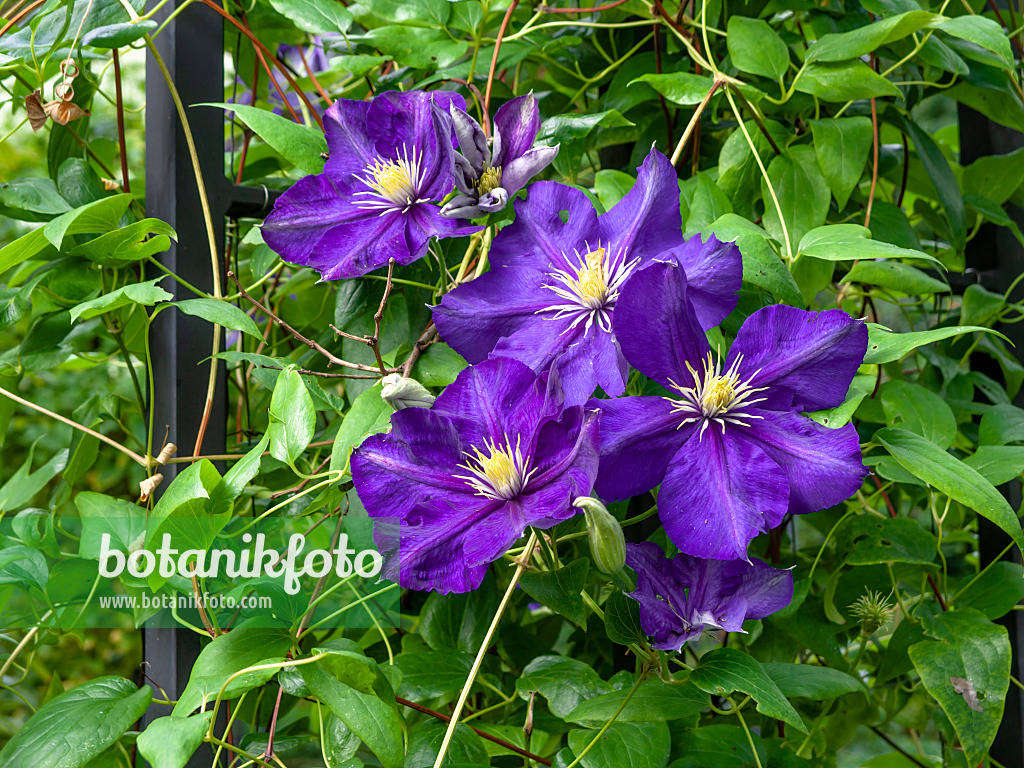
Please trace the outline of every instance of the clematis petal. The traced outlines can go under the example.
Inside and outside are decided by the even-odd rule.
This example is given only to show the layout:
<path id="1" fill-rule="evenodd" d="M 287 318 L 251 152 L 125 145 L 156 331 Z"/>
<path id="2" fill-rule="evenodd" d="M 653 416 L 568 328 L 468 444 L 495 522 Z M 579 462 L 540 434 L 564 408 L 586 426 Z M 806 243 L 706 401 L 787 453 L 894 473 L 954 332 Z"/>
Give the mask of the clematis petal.
<path id="1" fill-rule="evenodd" d="M 495 236 L 490 255 L 491 263 L 496 267 L 525 265 L 548 271 L 554 266 L 560 270 L 571 267 L 564 254 L 572 255 L 574 249 L 583 249 L 588 242 L 596 246 L 598 238 L 597 215 L 590 201 L 582 191 L 555 182 L 541 181 L 530 185 L 527 199 L 515 202 L 516 220 Z"/>
<path id="2" fill-rule="evenodd" d="M 830 429 L 796 413 L 762 411 L 764 418 L 751 420 L 748 428 L 736 431 L 737 438 L 755 443 L 780 467 L 786 476 L 790 487 L 789 511 L 795 514 L 815 512 L 835 505 L 847 499 L 857 491 L 867 474 L 867 470 L 862 463 L 859 439 L 855 428 L 851 425 L 836 429 Z"/>
<path id="3" fill-rule="evenodd" d="M 457 195 L 442 207 L 441 214 L 447 218 L 462 219 L 470 219 L 477 218 L 483 215 L 477 205 L 477 197 L 468 195 Z"/>
<path id="4" fill-rule="evenodd" d="M 670 160 L 653 148 L 638 171 L 637 183 L 611 210 L 599 217 L 601 243 L 611 243 L 615 250 L 626 246 L 628 258 L 652 258 L 683 243 L 677 174 Z"/>
<path id="5" fill-rule="evenodd" d="M 507 205 L 509 196 L 507 191 L 502 187 L 498 187 L 480 196 L 478 206 L 482 211 L 491 212 L 503 210 Z"/>
<path id="6" fill-rule="evenodd" d="M 542 489 L 553 483 L 560 483 L 566 487 L 565 493 L 577 493 L 565 501 L 570 506 L 573 499 L 591 492 L 598 468 L 599 428 L 600 412 L 594 409 L 586 410 L 581 407 L 571 407 L 562 412 L 561 419 L 548 421 L 539 429 L 532 456 L 537 473 L 530 485 L 530 489 Z"/>
<path id="7" fill-rule="evenodd" d="M 747 544 L 757 535 L 780 524 L 788 508 L 789 485 L 781 468 L 755 443 L 734 438 L 735 430 L 726 430 L 725 434 L 713 423 L 690 438 L 671 460 L 658 496 L 659 514 L 668 536 L 682 552 L 705 559 L 747 559 Z"/>
<path id="8" fill-rule="evenodd" d="M 474 183 L 478 177 L 477 172 L 472 167 L 469 161 L 457 152 L 453 154 L 453 180 L 457 189 L 468 199 L 476 201 L 476 194 Z M 445 205 L 446 210 L 449 207 L 450 203 Z"/>
<path id="9" fill-rule="evenodd" d="M 491 355 L 512 358 L 525 364 L 535 371 L 547 370 L 563 353 L 569 347 L 577 342 L 583 335 L 583 324 L 572 327 L 572 318 L 555 318 L 549 313 L 537 315 L 526 322 L 514 333 L 499 340 Z M 563 381 L 563 387 L 572 386 L 574 393 L 577 386 L 586 386 L 586 382 L 579 379 L 592 380 L 592 372 L 589 374 L 566 370 L 571 380 L 567 382 Z M 576 398 L 574 404 L 578 405 L 585 401 L 589 394 L 582 401 Z M 559 359 L 559 372 L 563 372 L 561 363 Z"/>
<path id="10" fill-rule="evenodd" d="M 699 235 L 689 239 L 671 251 L 668 256 L 684 268 L 688 287 L 687 294 L 702 328 L 708 329 L 717 325 L 735 309 L 742 280 L 742 255 L 735 243 L 723 243 L 712 234 L 705 243 Z"/>
<path id="11" fill-rule="evenodd" d="M 609 396 L 616 397 L 624 393 L 629 368 L 612 334 L 602 330 L 594 324 L 581 333 L 576 333 L 575 337 L 557 357 L 557 365 L 566 395 L 566 405 L 581 405 L 591 398 L 598 385 Z M 567 332 L 564 336 L 572 339 L 573 333 Z"/>
<path id="12" fill-rule="evenodd" d="M 367 132 L 367 115 L 370 109 L 370 102 L 344 99 L 338 99 L 329 107 L 324 115 L 324 124 L 329 156 L 324 167 L 324 172 L 333 178 L 349 181 L 354 174 L 362 173 L 368 163 L 372 161 L 377 153 L 373 139 Z"/>
<path id="13" fill-rule="evenodd" d="M 730 362 L 742 353 L 743 359 L 740 371 L 745 378 L 753 375 L 753 386 L 772 388 L 770 407 L 811 411 L 837 406 L 845 399 L 850 383 L 866 352 L 868 333 L 863 321 L 853 319 L 841 310 L 813 312 L 782 305 L 774 305 L 757 311 L 748 318 L 738 333 L 729 353 Z"/>
<path id="14" fill-rule="evenodd" d="M 511 198 L 532 179 L 552 162 L 558 154 L 559 146 L 551 147 L 544 146 L 531 149 L 504 165 L 502 171 L 502 183 Z"/>
<path id="15" fill-rule="evenodd" d="M 692 385 L 693 379 L 687 368 L 687 362 L 699 372 L 709 351 L 707 340 L 688 298 L 687 280 L 683 268 L 673 263 L 655 262 L 633 273 L 623 285 L 614 311 L 614 330 L 626 360 L 643 373 L 669 389 L 673 382 L 684 387 Z"/>
<path id="16" fill-rule="evenodd" d="M 463 480 L 453 477 L 462 458 L 463 449 L 459 435 L 451 420 L 440 414 L 424 408 L 411 408 L 397 412 L 392 416 L 392 433 L 372 435 L 353 451 L 351 462 L 352 475 L 360 498 L 371 517 L 403 517 L 418 504 L 434 498 L 473 497 L 473 492 Z"/>
<path id="17" fill-rule="evenodd" d="M 670 460 L 693 433 L 694 425 L 688 425 L 681 428 L 679 415 L 672 412 L 670 403 L 662 397 L 628 397 L 611 400 L 592 399 L 587 406 L 599 408 L 602 413 L 600 432 L 601 442 L 601 464 L 595 487 L 601 498 L 614 501 L 626 499 L 649 491 L 663 481 Z"/>
<path id="18" fill-rule="evenodd" d="M 507 102 L 498 109 L 493 118 L 494 138 L 493 167 L 504 167 L 517 158 L 522 156 L 532 147 L 540 126 L 540 115 L 536 100 L 532 93 L 514 98 Z"/>
<path id="19" fill-rule="evenodd" d="M 542 270 L 525 267 L 498 267 L 446 294 L 439 305 L 432 307 L 434 321 L 443 339 L 471 363 L 478 363 L 485 359 L 502 337 L 510 335 L 528 325 L 552 322 L 535 314 L 547 309 L 550 304 L 549 292 L 542 288 L 545 279 Z"/>
<path id="20" fill-rule="evenodd" d="M 460 153 L 469 163 L 475 173 L 477 179 L 489 164 L 490 154 L 486 135 L 480 125 L 462 109 L 453 102 L 449 108 L 454 130 L 458 141 Z"/>

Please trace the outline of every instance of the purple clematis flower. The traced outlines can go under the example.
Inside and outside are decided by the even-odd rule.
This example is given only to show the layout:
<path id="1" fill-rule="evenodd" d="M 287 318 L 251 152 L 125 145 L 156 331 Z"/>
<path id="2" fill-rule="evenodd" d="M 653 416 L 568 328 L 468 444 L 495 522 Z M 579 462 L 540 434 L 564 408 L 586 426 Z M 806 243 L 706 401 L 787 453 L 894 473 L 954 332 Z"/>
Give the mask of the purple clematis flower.
<path id="1" fill-rule="evenodd" d="M 743 324 L 724 362 L 715 363 L 696 311 L 689 302 L 686 276 L 677 265 L 655 263 L 635 273 L 623 287 L 616 311 L 617 334 L 625 357 L 635 368 L 675 393 L 672 397 L 631 397 L 590 402 L 602 410 L 601 467 L 595 490 L 607 500 L 626 499 L 661 485 L 657 504 L 667 534 L 680 550 L 697 558 L 746 559 L 748 542 L 760 533 L 779 525 L 786 514 L 815 512 L 845 500 L 857 490 L 866 474 L 854 426 L 829 430 L 800 413 L 839 406 L 867 349 L 867 326 L 839 310 L 810 312 L 778 304 L 756 311 Z"/>
<path id="2" fill-rule="evenodd" d="M 691 283 L 691 298 L 702 328 L 715 327 L 735 307 L 742 276 L 742 258 L 735 244 L 683 238 L 676 173 L 666 157 L 653 149 L 639 170 L 637 184 L 613 209 L 599 216 L 583 192 L 554 182 L 537 182 L 530 187 L 528 199 L 516 203 L 517 219 L 495 238 L 490 255 L 493 270 L 447 294 L 432 314 L 442 337 L 472 364 L 491 354 L 519 359 L 537 371 L 546 370 L 556 360 L 569 405 L 585 403 L 598 385 L 612 397 L 623 393 L 629 369 L 616 340 L 614 316 L 620 290 L 627 277 L 641 265 L 656 259 L 682 264 Z"/>
<path id="3" fill-rule="evenodd" d="M 435 204 L 452 189 L 453 145 L 449 105 L 465 105 L 462 97 L 451 92 L 384 92 L 369 102 L 338 99 L 326 112 L 325 125 L 329 154 L 323 173 L 304 177 L 278 199 L 262 230 L 265 241 L 287 261 L 315 268 L 325 280 L 360 276 L 394 260 L 404 266 L 424 256 L 431 237 L 452 237 L 476 231 L 442 215 Z"/>
<path id="4" fill-rule="evenodd" d="M 371 436 L 353 454 L 351 463 L 354 485 L 371 518 L 375 518 L 374 538 L 384 558 L 383 576 L 411 589 L 431 589 L 442 593 L 471 591 L 479 585 L 489 564 L 500 557 L 531 525 L 543 529 L 577 514 L 571 500 L 590 492 L 597 470 L 598 412 L 565 406 L 556 372 L 538 375 L 514 359 L 494 359 L 466 369 L 439 395 L 431 408 L 409 408 L 394 413 L 391 433 Z"/>
<path id="5" fill-rule="evenodd" d="M 510 199 L 533 177 L 553 161 L 558 152 L 558 146 L 532 147 L 541 124 L 538 106 L 532 93 L 512 99 L 499 108 L 493 119 L 493 153 L 488 147 L 488 140 L 480 125 L 461 108 L 452 103 L 450 111 L 460 150 L 455 156 L 455 182 L 459 193 L 442 208 L 442 214 L 449 217 L 471 219 L 504 209 Z"/>
<path id="6" fill-rule="evenodd" d="M 773 568 L 758 560 L 748 562 L 740 561 L 705 560 L 680 553 L 670 560 L 656 543 L 627 544 L 626 564 L 637 573 L 637 590 L 629 595 L 639 602 L 640 621 L 645 633 L 651 638 L 655 649 L 679 651 L 687 641 L 698 638 L 705 629 L 722 629 L 732 632 L 742 632 L 743 620 L 764 618 L 789 605 L 793 596 L 792 571 Z"/>

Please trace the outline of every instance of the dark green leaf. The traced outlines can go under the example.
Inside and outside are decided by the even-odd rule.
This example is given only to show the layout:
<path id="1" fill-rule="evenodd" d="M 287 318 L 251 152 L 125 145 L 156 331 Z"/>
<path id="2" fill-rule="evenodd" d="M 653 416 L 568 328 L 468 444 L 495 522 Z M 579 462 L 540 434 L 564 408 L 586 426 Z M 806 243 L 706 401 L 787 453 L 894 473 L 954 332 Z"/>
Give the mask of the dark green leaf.
<path id="1" fill-rule="evenodd" d="M 536 691 L 548 701 L 548 706 L 554 715 L 563 719 L 583 701 L 612 692 L 612 686 L 601 679 L 593 669 L 579 660 L 555 655 L 536 657 L 523 671 L 523 675 L 516 682 L 516 689 L 521 698 L 529 699 L 530 693 Z"/>
<path id="2" fill-rule="evenodd" d="M 520 584 L 525 592 L 539 602 L 586 630 L 587 611 L 584 606 L 581 593 L 585 585 L 590 563 L 586 558 L 581 558 L 553 571 L 536 572 L 526 571 L 521 575 Z"/>
<path id="3" fill-rule="evenodd" d="M 657 74 L 649 73 L 635 79 L 630 85 L 639 82 L 647 83 L 670 102 L 684 106 L 690 106 L 698 104 L 706 97 L 714 82 L 711 77 L 682 72 L 667 74 Z"/>
<path id="4" fill-rule="evenodd" d="M 805 734 L 807 729 L 799 715 L 765 671 L 761 664 L 745 652 L 731 648 L 720 648 L 703 655 L 690 677 L 690 682 L 712 695 L 727 696 L 737 690 L 750 696 L 757 704 L 757 711 L 768 717 L 782 720 Z"/>
<path id="5" fill-rule="evenodd" d="M 819 166 L 813 148 L 807 145 L 795 146 L 788 152 L 773 158 L 767 170 L 784 218 L 793 255 L 797 253 L 797 245 L 807 233 L 823 224 L 828 210 L 830 195 L 828 186 Z M 763 225 L 776 241 L 785 243 L 782 226 L 767 183 L 762 179 L 762 195 L 765 201 Z"/>
<path id="6" fill-rule="evenodd" d="M 904 518 L 883 518 L 872 515 L 862 515 L 849 517 L 835 533 L 837 553 L 845 556 L 844 563 L 851 565 L 866 565 L 897 562 L 919 564 L 933 563 L 937 550 L 937 541 L 934 535 L 920 526 L 915 520 Z"/>
<path id="7" fill-rule="evenodd" d="M 433 768 L 448 726 L 443 722 L 432 719 L 418 725 L 411 731 L 409 745 L 402 768 Z M 449 745 L 443 765 L 452 766 L 486 766 L 491 763 L 483 739 L 467 725 L 460 725 L 456 728 Z"/>
<path id="8" fill-rule="evenodd" d="M 617 721 L 608 728 L 581 759 L 580 764 L 585 768 L 665 768 L 669 759 L 671 738 L 669 729 L 665 723 L 633 723 Z M 576 730 L 569 731 L 569 746 L 576 755 L 581 755 L 598 736 L 598 730 Z"/>
<path id="9" fill-rule="evenodd" d="M 900 96 L 898 89 L 889 81 L 873 71 L 861 60 L 834 63 L 814 63 L 807 66 L 795 84 L 796 90 L 816 96 L 823 100 L 837 102 L 886 96 Z"/>
<path id="10" fill-rule="evenodd" d="M 817 120 L 811 121 L 814 146 L 819 165 L 837 202 L 839 209 L 842 210 L 863 174 L 868 153 L 872 143 L 872 124 L 868 117 L 855 117 Z"/>
<path id="11" fill-rule="evenodd" d="M 1008 482 L 1024 474 L 1024 447 L 1018 446 L 988 445 L 981 445 L 974 454 L 965 458 L 964 463 L 974 469 L 994 485 L 1000 485 Z"/>
<path id="12" fill-rule="evenodd" d="M 288 119 L 259 108 L 240 104 L 216 103 L 209 103 L 196 106 L 209 106 L 235 112 L 238 117 L 264 141 L 305 174 L 317 174 L 322 172 L 324 164 L 321 154 L 327 152 L 326 140 L 319 130 L 298 124 Z"/>
<path id="13" fill-rule="evenodd" d="M 901 262 L 862 260 L 854 265 L 848 273 L 842 278 L 841 283 L 858 283 L 876 286 L 907 295 L 928 294 L 949 292 L 950 288 L 948 284 L 931 276 L 917 268 Z"/>
<path id="14" fill-rule="evenodd" d="M 984 445 L 992 445 L 997 446 L 1012 442 L 1024 442 L 1024 410 L 1014 405 L 1001 404 L 995 406 L 983 415 L 979 429 L 979 444 Z"/>
<path id="15" fill-rule="evenodd" d="M 739 70 L 771 78 L 776 81 L 785 75 L 789 66 L 789 52 L 787 47 L 766 21 L 736 15 L 729 17 L 727 28 L 727 44 L 731 60 Z"/>
<path id="16" fill-rule="evenodd" d="M 243 332 L 258 340 L 262 340 L 263 336 L 254 320 L 237 306 L 226 301 L 200 298 L 176 302 L 177 308 L 186 314 L 200 317 L 230 330 Z"/>
<path id="17" fill-rule="evenodd" d="M 613 590 L 609 595 L 604 607 L 605 615 L 604 623 L 606 632 L 610 640 L 621 645 L 641 641 L 646 637 L 639 619 L 639 605 L 637 601 L 618 590 Z"/>
<path id="18" fill-rule="evenodd" d="M 788 698 L 803 697 L 821 700 L 836 698 L 848 693 L 867 692 L 864 684 L 859 680 L 847 674 L 835 669 L 807 664 L 779 663 L 763 663 L 763 669 L 776 684 L 782 693 Z"/>
<path id="19" fill-rule="evenodd" d="M 388 25 L 371 30 L 364 38 L 372 45 L 400 65 L 420 69 L 438 70 L 450 66 L 467 53 L 468 44 L 463 41 L 456 41 L 440 30 L 402 25 Z"/>
<path id="20" fill-rule="evenodd" d="M 927 26 L 933 21 L 942 17 L 926 11 L 916 10 L 885 18 L 847 32 L 825 34 L 812 44 L 806 54 L 805 61 L 840 61 L 859 58 L 873 51 L 880 46 L 905 37 Z"/>
<path id="21" fill-rule="evenodd" d="M 966 239 L 965 211 L 962 195 L 955 176 L 944 155 L 931 137 L 914 122 L 903 120 L 903 126 L 930 178 L 945 212 L 954 244 L 958 249 L 962 249 Z"/>
<path id="22" fill-rule="evenodd" d="M 1012 70 L 1014 59 L 1009 38 L 1001 25 L 995 21 L 979 15 L 966 14 L 955 18 L 944 20 L 931 25 L 953 36 L 969 41 L 995 53 L 1004 63 L 1005 68 Z"/>
<path id="23" fill-rule="evenodd" d="M 491 620 L 497 609 L 498 603 L 497 591 L 492 576 L 487 576 L 480 588 L 469 593 L 444 595 L 434 592 L 428 597 L 421 610 L 419 632 L 425 642 L 434 650 L 457 650 L 472 654 L 478 653 Z"/>
<path id="24" fill-rule="evenodd" d="M 978 576 L 968 582 L 956 596 L 956 604 L 979 611 L 991 620 L 999 619 L 1010 611 L 1024 599 L 1024 568 L 1020 564 L 1008 561 L 997 561 L 992 563 Z"/>
<path id="25" fill-rule="evenodd" d="M 947 448 L 952 444 L 957 432 L 956 419 L 952 410 L 941 397 L 930 390 L 918 384 L 898 380 L 886 383 L 881 390 L 881 399 L 887 426 L 901 427 L 922 436 L 942 448 Z"/>
<path id="26" fill-rule="evenodd" d="M 710 700 L 708 694 L 691 684 L 671 684 L 653 678 L 643 682 L 620 712 L 620 707 L 629 693 L 629 689 L 623 689 L 592 698 L 581 703 L 564 718 L 568 722 L 600 726 L 618 712 L 617 722 L 650 722 L 674 720 L 698 714 L 708 707 Z"/>

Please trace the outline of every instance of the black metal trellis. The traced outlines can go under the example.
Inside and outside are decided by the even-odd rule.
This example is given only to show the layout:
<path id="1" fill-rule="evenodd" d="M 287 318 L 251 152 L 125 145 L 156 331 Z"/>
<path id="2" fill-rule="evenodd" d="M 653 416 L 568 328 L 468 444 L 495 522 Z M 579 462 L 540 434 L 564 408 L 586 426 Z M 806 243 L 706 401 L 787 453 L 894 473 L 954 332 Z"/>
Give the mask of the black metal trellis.
<path id="1" fill-rule="evenodd" d="M 273 202 L 265 189 L 233 185 L 224 176 L 223 117 L 219 109 L 189 108 L 193 104 L 223 101 L 223 19 L 209 8 L 197 5 L 171 21 L 155 42 L 174 80 L 188 114 L 212 211 L 222 271 L 225 218 L 262 217 Z M 173 101 L 153 58 L 147 60 L 146 137 L 147 215 L 163 219 L 175 228 L 179 240 L 160 258 L 164 265 L 203 291 L 213 289 L 209 246 L 192 163 Z M 153 325 L 151 340 L 154 370 L 157 441 L 163 438 L 163 425 L 169 425 L 168 440 L 191 453 L 199 427 L 208 384 L 208 364 L 199 364 L 211 354 L 212 330 L 207 321 L 175 312 L 163 312 Z M 201 646 L 201 638 L 189 629 L 143 629 L 143 650 L 147 676 L 174 700 L 183 692 Z M 991 290 L 1005 291 L 1014 277 L 1024 271 L 1024 251 L 1006 229 L 986 225 L 968 245 L 967 262 L 978 281 Z M 961 161 L 965 165 L 981 156 L 1010 152 L 1024 144 L 1023 135 L 994 123 L 973 110 L 960 107 Z M 1012 686 L 1007 698 L 1005 716 L 990 754 L 1006 768 L 1024 768 L 1024 694 Z M 204 454 L 224 453 L 226 446 L 226 388 L 222 365 L 203 445 Z M 1024 679 L 1024 616 L 1014 610 L 1000 622 L 1008 629 L 1014 653 L 1013 670 L 1017 679 Z M 983 565 L 997 557 L 1009 540 L 996 526 L 980 518 L 980 552 Z M 1018 324 L 1001 329 L 1019 349 L 1024 349 L 1024 327 Z M 1022 503 L 1019 482 L 1004 488 L 1015 510 Z M 157 22 L 165 21 L 185 0 L 175 0 L 156 15 Z M 208 766 L 211 756 L 199 750 L 187 766 Z M 166 713 L 166 708 L 154 705 L 144 718 L 146 724 Z M 168 280 L 163 285 L 178 298 L 190 298 L 178 285 Z M 1010 214 L 1024 229 L 1024 209 L 1010 209 Z M 165 488 L 179 465 L 164 466 Z"/>
<path id="2" fill-rule="evenodd" d="M 261 217 L 273 202 L 266 189 L 232 185 L 224 175 L 224 118 L 221 110 L 190 105 L 224 101 L 224 31 L 222 18 L 211 9 L 197 4 L 171 21 L 154 42 L 176 85 L 188 116 L 210 204 L 224 283 L 224 234 L 226 218 Z M 213 284 L 209 243 L 193 167 L 174 102 L 154 58 L 148 57 L 146 73 L 146 139 L 147 215 L 167 221 L 176 231 L 179 239 L 160 259 L 165 266 L 201 290 L 212 290 Z M 155 397 L 155 440 L 157 450 L 168 426 L 168 440 L 178 445 L 180 453 L 191 454 L 200 426 L 208 384 L 212 327 L 207 321 L 178 312 L 163 312 L 152 325 L 151 334 Z M 201 647 L 201 638 L 189 629 L 143 629 L 143 654 L 148 678 L 175 700 L 183 691 Z M 202 453 L 223 454 L 226 447 L 226 396 L 224 364 L 220 365 L 214 402 L 205 433 Z M 167 280 L 162 284 L 179 299 L 193 298 L 180 284 Z M 165 21 L 185 0 L 176 0 L 157 13 L 156 21 Z M 210 765 L 211 755 L 199 750 L 187 766 Z M 147 723 L 167 713 L 166 708 L 154 705 L 143 719 Z M 181 465 L 168 464 L 162 470 L 165 488 Z"/>

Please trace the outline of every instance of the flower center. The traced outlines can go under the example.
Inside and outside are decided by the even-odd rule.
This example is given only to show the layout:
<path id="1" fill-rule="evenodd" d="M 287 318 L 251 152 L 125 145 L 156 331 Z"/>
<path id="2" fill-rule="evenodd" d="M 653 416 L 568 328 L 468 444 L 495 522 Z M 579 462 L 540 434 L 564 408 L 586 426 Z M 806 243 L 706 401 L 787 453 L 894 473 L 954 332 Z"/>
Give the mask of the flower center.
<path id="1" fill-rule="evenodd" d="M 476 190 L 479 196 L 483 196 L 489 193 L 495 189 L 501 187 L 502 169 L 499 167 L 495 168 L 487 168 L 475 183 Z"/>
<path id="2" fill-rule="evenodd" d="M 357 203 L 357 207 L 365 209 L 382 209 L 382 214 L 394 210 L 406 211 L 413 205 L 427 200 L 419 197 L 419 191 L 422 184 L 421 171 L 422 153 L 418 157 L 414 146 L 410 152 L 404 144 L 399 159 L 386 159 L 378 156 L 365 168 L 362 176 L 355 174 L 355 178 L 367 186 L 368 190 L 357 192 L 356 196 L 369 196 Z"/>
<path id="3" fill-rule="evenodd" d="M 527 470 L 531 459 L 529 455 L 523 457 L 518 436 L 514 449 L 510 440 L 506 435 L 504 445 L 488 440 L 484 442 L 485 452 L 474 446 L 466 453 L 467 461 L 459 466 L 469 471 L 471 475 L 454 475 L 463 480 L 480 495 L 493 500 L 509 500 L 519 496 L 537 469 Z"/>
<path id="4" fill-rule="evenodd" d="M 743 419 L 759 419 L 764 417 L 747 413 L 747 408 L 767 398 L 752 398 L 754 394 L 765 391 L 768 387 L 752 387 L 751 382 L 759 371 L 755 372 L 745 380 L 740 380 L 739 369 L 743 357 L 739 354 L 726 371 L 722 372 L 720 363 L 715 363 L 710 352 L 702 365 L 703 371 L 699 374 L 687 361 L 686 366 L 693 380 L 693 387 L 684 387 L 670 380 L 671 386 L 681 394 L 681 399 L 667 398 L 672 404 L 672 411 L 685 415 L 678 427 L 693 422 L 702 421 L 700 435 L 710 422 L 718 423 L 724 433 L 726 423 L 749 426 Z"/>
<path id="5" fill-rule="evenodd" d="M 639 259 L 625 262 L 625 249 L 613 253 L 610 245 L 604 246 L 598 243 L 597 248 L 584 254 L 574 253 L 579 265 L 573 264 L 566 270 L 558 270 L 548 275 L 556 279 L 556 283 L 544 286 L 554 292 L 562 302 L 540 311 L 556 310 L 554 319 L 576 315 L 569 329 L 585 320 L 587 330 L 596 322 L 601 329 L 607 332 L 611 332 L 611 312 L 618 297 L 619 289 Z"/>

